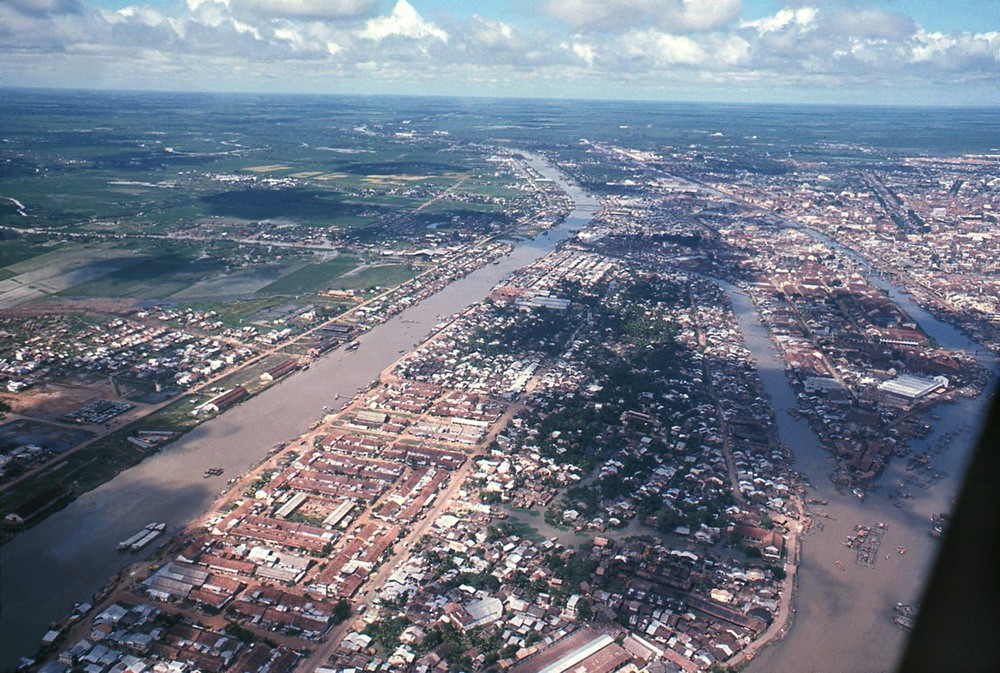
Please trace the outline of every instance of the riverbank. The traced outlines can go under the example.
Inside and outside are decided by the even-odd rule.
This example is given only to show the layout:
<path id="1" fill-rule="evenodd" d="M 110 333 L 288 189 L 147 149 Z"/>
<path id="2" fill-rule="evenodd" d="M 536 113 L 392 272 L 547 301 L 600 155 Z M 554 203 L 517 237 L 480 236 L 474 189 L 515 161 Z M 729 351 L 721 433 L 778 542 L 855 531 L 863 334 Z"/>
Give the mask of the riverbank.
<path id="1" fill-rule="evenodd" d="M 845 670 L 875 673 L 893 668 L 906 642 L 906 633 L 892 623 L 892 608 L 897 602 L 918 603 L 939 545 L 928 533 L 932 514 L 947 511 L 959 487 L 979 427 L 974 419 L 982 418 L 989 400 L 987 395 L 948 403 L 935 409 L 939 417 L 931 434 L 913 443 L 915 452 L 938 441 L 946 434 L 951 437 L 948 447 L 931 458 L 947 474 L 934 486 L 919 490 L 905 500 L 890 498 L 892 485 L 904 478 L 905 467 L 898 461 L 891 463 L 864 500 L 836 489 L 829 479 L 835 463 L 806 421 L 787 412 L 797 408 L 796 396 L 787 378 L 784 364 L 748 296 L 731 285 L 723 283 L 778 419 L 779 438 L 795 455 L 794 465 L 806 483 L 805 495 L 814 524 L 802 537 L 794 610 L 795 620 L 784 639 L 761 651 L 745 670 L 754 673 L 796 673 L 807 671 L 838 673 Z M 880 522 L 884 527 L 873 564 L 861 563 L 857 551 L 844 545 L 845 538 L 857 534 L 856 526 L 876 528 Z M 949 340 L 948 346 L 963 345 L 939 323 L 929 327 Z M 923 328 L 929 315 L 914 316 Z"/>
<path id="2" fill-rule="evenodd" d="M 302 366 L 309 362 L 301 343 L 310 341 L 332 324 L 351 325 L 356 338 L 375 325 L 390 319 L 414 301 L 418 302 L 465 275 L 494 261 L 511 248 L 510 244 L 501 240 L 508 233 L 484 239 L 403 284 L 390 289 L 316 325 L 293 337 L 261 352 L 231 369 L 226 369 L 189 389 L 156 403 L 136 408 L 114 420 L 107 428 L 93 427 L 89 430 L 98 434 L 0 486 L 4 514 L 15 510 L 45 491 L 59 490 L 63 495 L 59 503 L 16 527 L 0 526 L 0 546 L 24 530 L 33 527 L 80 495 L 97 487 L 146 458 L 149 454 L 135 445 L 129 437 L 144 429 L 164 430 L 176 434 L 184 434 L 202 422 L 202 416 L 192 416 L 188 402 L 206 401 L 216 396 L 212 391 L 242 387 L 250 398 L 269 386 L 257 377 L 281 361 L 292 359 Z M 526 218 L 512 232 L 534 219 Z"/>
<path id="3" fill-rule="evenodd" d="M 492 264 L 484 266 L 379 325 L 360 338 L 357 351 L 338 350 L 314 362 L 310 368 L 280 382 L 247 401 L 195 429 L 160 452 L 89 493 L 0 548 L 0 598 L 4 608 L 0 618 L 0 671 L 15 664 L 20 656 L 31 655 L 50 622 L 60 619 L 78 602 L 88 600 L 115 572 L 149 554 L 123 555 L 115 551 L 117 543 L 151 521 L 165 521 L 174 532 L 205 512 L 218 495 L 224 480 L 202 478 L 207 468 L 222 467 L 227 475 L 241 475 L 262 459 L 274 445 L 302 434 L 312 422 L 341 407 L 403 353 L 415 348 L 438 328 L 440 321 L 487 297 L 496 283 L 544 255 L 589 221 L 598 203 L 573 185 L 566 185 L 560 173 L 534 154 L 527 157 L 534 169 L 566 186 L 575 207 L 568 217 L 546 236 L 516 242 L 512 251 Z"/>

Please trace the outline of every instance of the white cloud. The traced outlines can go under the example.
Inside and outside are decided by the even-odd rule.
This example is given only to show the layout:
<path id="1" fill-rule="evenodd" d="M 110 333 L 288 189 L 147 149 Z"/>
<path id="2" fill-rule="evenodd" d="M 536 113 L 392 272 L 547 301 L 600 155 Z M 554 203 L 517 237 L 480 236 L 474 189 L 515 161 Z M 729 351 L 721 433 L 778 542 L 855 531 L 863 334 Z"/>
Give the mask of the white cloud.
<path id="1" fill-rule="evenodd" d="M 228 9 L 231 0 L 186 0 L 186 5 L 191 12 L 196 12 L 202 5 L 220 5 Z"/>
<path id="2" fill-rule="evenodd" d="M 586 44 L 576 42 L 571 44 L 570 48 L 573 53 L 588 65 L 588 67 L 592 67 L 594 64 L 596 56 L 596 52 L 593 46 Z"/>
<path id="3" fill-rule="evenodd" d="M 323 58 L 337 55 L 343 52 L 353 39 L 348 31 L 333 24 L 321 21 L 294 22 L 287 20 L 275 20 L 271 22 L 274 32 L 274 38 L 283 41 L 299 56 L 310 54 L 317 58 Z"/>
<path id="4" fill-rule="evenodd" d="M 158 11 L 147 6 L 127 6 L 117 11 L 116 14 L 126 20 L 135 20 L 141 23 L 152 26 L 159 25 L 166 21 L 166 17 Z M 107 17 L 113 20 L 113 17 Z"/>
<path id="5" fill-rule="evenodd" d="M 473 15 L 467 34 L 470 40 L 477 43 L 488 46 L 498 46 L 510 44 L 515 39 L 513 27 L 505 22 L 476 15 Z"/>
<path id="6" fill-rule="evenodd" d="M 750 42 L 737 35 L 730 35 L 718 41 L 714 47 L 713 53 L 718 62 L 729 66 L 740 65 L 748 62 L 752 56 L 753 48 Z"/>
<path id="7" fill-rule="evenodd" d="M 580 65 L 580 58 L 573 54 L 567 41 L 560 40 L 550 33 L 534 30 L 525 30 L 500 20 L 475 15 L 469 20 L 448 25 L 452 40 L 440 56 L 454 68 L 464 67 L 475 71 L 476 81 L 497 80 L 482 72 L 491 68 L 514 67 L 526 75 L 531 69 L 556 70 Z"/>
<path id="8" fill-rule="evenodd" d="M 654 26 L 674 34 L 710 31 L 723 27 L 733 21 L 741 12 L 741 0 L 547 0 L 545 7 L 550 14 L 574 30 L 583 30 L 595 32 L 607 32 L 633 27 Z"/>
<path id="9" fill-rule="evenodd" d="M 777 32 L 790 28 L 796 28 L 802 30 L 809 30 L 814 27 L 819 10 L 814 7 L 803 7 L 795 10 L 786 8 L 779 10 L 775 15 L 751 21 L 744 21 L 740 23 L 740 28 L 751 28 L 761 34 Z"/>
<path id="10" fill-rule="evenodd" d="M 294 19 L 321 19 L 338 20 L 361 17 L 370 13 L 376 5 L 375 0 L 227 0 L 227 4 L 235 11 L 266 17 Z"/>
<path id="11" fill-rule="evenodd" d="M 701 63 L 707 59 L 708 54 L 697 42 L 686 36 L 679 36 L 650 29 L 639 31 L 634 31 L 623 38 L 626 53 L 633 57 L 648 58 L 658 67 L 682 64 L 691 65 Z"/>
<path id="12" fill-rule="evenodd" d="M 699 70 L 705 75 L 713 74 L 724 78 L 733 75 L 733 68 L 739 68 L 752 63 L 754 48 L 753 44 L 739 35 L 718 33 L 692 36 L 675 35 L 653 29 L 631 31 L 618 38 L 618 48 L 613 52 L 619 52 L 625 57 L 608 66 L 633 77 L 641 77 L 645 74 L 661 75 L 668 71 L 684 70 L 690 73 Z"/>
<path id="13" fill-rule="evenodd" d="M 984 71 L 992 75 L 993 80 L 1000 79 L 997 74 L 1000 70 L 1000 30 L 977 34 L 962 33 L 949 35 L 938 32 L 927 32 L 921 29 L 914 37 L 911 44 L 909 56 L 912 62 L 932 65 L 946 71 L 953 72 L 963 70 Z"/>
<path id="14" fill-rule="evenodd" d="M 230 20 L 231 16 L 229 9 L 229 0 L 187 0 L 187 5 L 192 17 L 198 22 L 213 27 L 217 27 L 226 23 Z"/>
<path id="15" fill-rule="evenodd" d="M 917 25 L 909 17 L 854 0 L 848 3 L 806 0 L 752 21 L 738 21 L 739 1 L 701 2 L 687 0 L 546 0 L 548 9 L 565 24 L 499 20 L 487 12 L 463 20 L 436 13 L 432 23 L 406 0 L 384 2 L 388 15 L 372 16 L 373 0 L 187 0 L 125 7 L 117 10 L 99 9 L 93 0 L 0 0 L 0 63 L 7 83 L 35 85 L 84 81 L 67 73 L 95 73 L 88 82 L 99 83 L 102 71 L 146 87 L 181 88 L 201 73 L 198 86 L 268 87 L 277 80 L 288 84 L 349 81 L 405 81 L 412 91 L 425 82 L 451 81 L 455 92 L 475 93 L 480 82 L 526 95 L 520 82 L 532 82 L 540 92 L 577 85 L 599 95 L 613 83 L 636 87 L 634 96 L 659 89 L 668 81 L 673 91 L 700 86 L 744 86 L 764 82 L 792 90 L 849 88 L 888 91 L 897 83 L 945 91 L 973 82 L 979 97 L 996 95 L 986 90 L 1000 81 L 1000 32 L 936 32 Z"/>
<path id="16" fill-rule="evenodd" d="M 413 39 L 418 39 L 432 38 L 447 43 L 449 38 L 448 34 L 433 24 L 423 19 L 410 3 L 405 0 L 399 0 L 388 17 L 377 17 L 368 21 L 360 34 L 364 38 L 378 42 L 392 36 L 398 36 Z"/>
<path id="17" fill-rule="evenodd" d="M 829 18 L 829 27 L 832 32 L 840 33 L 858 37 L 883 38 L 889 39 L 906 37 L 914 34 L 917 28 L 916 24 L 912 18 L 902 14 L 871 8 L 848 8 L 832 12 Z"/>
<path id="18" fill-rule="evenodd" d="M 709 31 L 726 26 L 739 16 L 742 10 L 741 0 L 683 0 L 678 8 L 671 10 L 667 10 L 660 22 L 664 27 L 677 31 Z"/>

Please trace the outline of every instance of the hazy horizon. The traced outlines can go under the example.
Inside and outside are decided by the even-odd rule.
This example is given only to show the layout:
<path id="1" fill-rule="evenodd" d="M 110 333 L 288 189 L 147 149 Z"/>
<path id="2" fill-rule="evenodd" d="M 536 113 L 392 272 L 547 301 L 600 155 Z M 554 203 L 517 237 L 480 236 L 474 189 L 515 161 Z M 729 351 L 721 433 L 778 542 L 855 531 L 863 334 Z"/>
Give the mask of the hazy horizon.
<path id="1" fill-rule="evenodd" d="M 992 110 L 997 108 L 997 103 L 886 103 L 791 101 L 750 101 L 693 99 L 668 99 L 615 97 L 597 98 L 566 96 L 534 96 L 510 94 L 485 95 L 452 93 L 330 92 L 199 89 L 137 88 L 104 88 L 18 85 L 14 86 L 0 86 L 0 99 L 5 91 L 95 94 L 132 94 L 254 97 L 277 98 L 282 96 L 308 98 L 340 98 L 411 99 L 487 101 L 563 102 L 622 103 L 675 106 L 697 106 L 783 108 L 798 108 L 905 109 L 945 109 Z"/>
<path id="2" fill-rule="evenodd" d="M 953 0 L 941 3 L 900 0 L 538 0 L 150 0 L 8 0 L 0 6 L 0 71 L 5 86 L 59 88 L 363 95 L 413 95 L 659 101 L 975 106 L 996 105 L 999 78 L 1000 19 L 993 0 Z"/>

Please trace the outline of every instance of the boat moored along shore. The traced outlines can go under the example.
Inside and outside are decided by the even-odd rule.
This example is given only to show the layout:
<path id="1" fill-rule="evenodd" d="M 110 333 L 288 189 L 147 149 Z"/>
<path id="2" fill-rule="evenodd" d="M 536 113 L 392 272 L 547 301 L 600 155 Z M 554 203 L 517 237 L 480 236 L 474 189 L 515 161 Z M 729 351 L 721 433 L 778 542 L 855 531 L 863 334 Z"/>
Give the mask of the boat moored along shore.
<path id="1" fill-rule="evenodd" d="M 135 552 L 141 550 L 163 533 L 166 528 L 166 523 L 159 522 L 151 522 L 138 532 L 122 541 L 117 546 L 117 550 L 121 552 L 128 551 Z"/>

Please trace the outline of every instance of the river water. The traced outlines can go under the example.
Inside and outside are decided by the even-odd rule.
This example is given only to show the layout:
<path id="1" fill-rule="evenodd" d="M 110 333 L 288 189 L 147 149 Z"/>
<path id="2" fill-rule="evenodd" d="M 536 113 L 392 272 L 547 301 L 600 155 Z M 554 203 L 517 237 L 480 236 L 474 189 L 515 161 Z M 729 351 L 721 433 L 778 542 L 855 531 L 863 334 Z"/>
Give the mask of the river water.
<path id="1" fill-rule="evenodd" d="M 34 651 L 49 622 L 62 618 L 75 602 L 85 600 L 116 572 L 138 557 L 116 553 L 115 544 L 151 521 L 165 521 L 174 531 L 205 512 L 218 494 L 222 480 L 201 478 L 207 467 L 222 466 L 228 476 L 242 473 L 263 458 L 271 446 L 294 437 L 368 385 L 384 369 L 431 334 L 436 322 L 485 298 L 496 283 L 544 255 L 589 221 L 599 204 L 537 156 L 531 156 L 531 165 L 566 190 L 576 205 L 569 218 L 548 235 L 517 243 L 510 255 L 456 282 L 364 335 L 357 352 L 336 351 L 243 404 L 202 425 L 147 460 L 86 495 L 0 548 L 0 671 Z M 894 462 L 863 501 L 835 490 L 829 480 L 834 464 L 806 422 L 786 414 L 797 402 L 767 332 L 746 295 L 723 283 L 776 412 L 781 440 L 794 452 L 796 469 L 812 483 L 805 497 L 826 500 L 830 504 L 813 508 L 820 526 L 804 539 L 797 594 L 795 623 L 785 640 L 761 652 L 747 670 L 753 673 L 874 673 L 892 669 L 905 643 L 905 634 L 891 623 L 891 606 L 918 600 L 939 543 L 927 535 L 931 514 L 949 511 L 988 401 L 983 396 L 938 407 L 934 433 L 911 443 L 917 453 L 933 445 L 946 433 L 955 433 L 949 449 L 933 457 L 931 465 L 949 474 L 931 489 L 910 489 L 914 496 L 897 509 L 886 495 L 906 475 L 899 460 Z M 976 353 L 977 347 L 957 330 L 933 317 L 884 280 L 871 278 L 943 346 Z M 875 568 L 856 566 L 853 552 L 840 543 L 858 524 L 875 525 L 879 520 L 888 526 Z M 996 371 L 995 360 L 982 355 L 979 360 Z M 898 545 L 907 547 L 906 555 L 895 553 Z"/>
<path id="2" fill-rule="evenodd" d="M 760 653 L 746 670 L 751 673 L 872 673 L 893 670 L 906 642 L 906 633 L 891 622 L 894 603 L 918 603 L 940 542 L 928 536 L 931 514 L 950 511 L 989 401 L 987 394 L 946 404 L 934 409 L 939 417 L 930 436 L 910 442 L 917 454 L 952 435 L 948 448 L 932 458 L 931 467 L 947 472 L 947 476 L 929 489 L 911 487 L 912 499 L 890 501 L 888 492 L 908 475 L 901 460 L 894 461 L 862 501 L 848 492 L 838 492 L 829 479 L 835 464 L 806 421 L 787 414 L 798 405 L 777 352 L 748 297 L 730 285 L 723 283 L 776 414 L 780 438 L 794 453 L 794 468 L 810 482 L 805 498 L 829 502 L 824 506 L 810 506 L 819 525 L 803 539 L 793 628 L 785 639 Z M 956 329 L 929 314 L 896 289 L 873 277 L 892 294 L 892 298 L 945 347 L 975 353 L 978 347 Z M 888 526 L 874 568 L 855 564 L 855 552 L 841 544 L 858 523 L 874 527 L 880 521 Z M 995 358 L 979 355 L 980 362 L 997 372 Z M 897 547 L 906 547 L 906 554 L 898 554 Z"/>
<path id="3" fill-rule="evenodd" d="M 498 282 L 551 251 L 558 244 L 590 221 L 599 204 L 537 155 L 529 155 L 529 163 L 544 176 L 559 183 L 576 205 L 568 218 L 547 235 L 517 242 L 511 254 L 457 281 L 360 337 L 360 349 L 350 353 L 338 350 L 229 411 L 201 425 L 156 454 L 80 498 L 0 548 L 0 670 L 4 670 L 35 651 L 49 623 L 65 616 L 76 602 L 85 601 L 123 567 L 152 552 L 133 556 L 116 552 L 116 544 L 151 521 L 165 521 L 174 532 L 207 511 L 222 487 L 222 479 L 203 479 L 204 470 L 213 466 L 224 467 L 226 477 L 243 473 L 264 458 L 271 447 L 304 433 L 310 424 L 343 405 L 397 359 L 429 336 L 439 321 L 484 299 Z"/>

